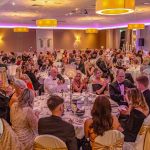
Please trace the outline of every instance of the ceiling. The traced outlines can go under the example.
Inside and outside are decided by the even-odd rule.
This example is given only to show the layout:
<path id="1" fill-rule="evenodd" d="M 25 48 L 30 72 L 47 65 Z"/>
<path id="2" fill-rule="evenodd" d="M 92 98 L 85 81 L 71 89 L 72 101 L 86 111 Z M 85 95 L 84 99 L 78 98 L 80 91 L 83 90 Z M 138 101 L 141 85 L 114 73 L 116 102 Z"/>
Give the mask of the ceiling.
<path id="1" fill-rule="evenodd" d="M 116 26 L 121 27 L 125 26 L 129 23 L 143 23 L 150 24 L 150 0 L 136 0 L 136 5 L 135 12 L 131 14 L 114 16 L 109 16 L 99 15 L 95 13 L 95 6 L 96 0 L 0 0 L 0 25 L 1 27 L 5 26 L 7 27 L 20 26 L 27 26 L 33 28 L 37 27 L 36 26 L 36 19 L 49 18 L 53 18 L 58 20 L 58 27 L 61 28 L 87 28 L 91 27 L 96 28 L 115 28 Z"/>

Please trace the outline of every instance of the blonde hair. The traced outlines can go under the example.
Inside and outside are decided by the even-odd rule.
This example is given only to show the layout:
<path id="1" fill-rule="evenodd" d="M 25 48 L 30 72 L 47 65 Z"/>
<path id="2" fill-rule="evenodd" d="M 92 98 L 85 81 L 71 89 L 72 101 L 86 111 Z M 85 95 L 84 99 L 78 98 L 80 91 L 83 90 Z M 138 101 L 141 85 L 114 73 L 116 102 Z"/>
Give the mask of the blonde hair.
<path id="1" fill-rule="evenodd" d="M 32 82 L 28 75 L 26 74 L 22 74 L 21 77 L 22 80 L 27 80 L 27 81 L 32 83 Z"/>
<path id="2" fill-rule="evenodd" d="M 23 89 L 23 90 L 27 88 L 27 86 L 25 82 L 23 80 L 19 79 L 15 79 L 14 82 L 14 86 L 20 88 L 18 89 Z"/>
<path id="3" fill-rule="evenodd" d="M 18 104 L 21 108 L 26 107 L 31 107 L 32 109 L 33 106 L 34 94 L 32 90 L 26 88 L 22 93 L 18 99 Z"/>
<path id="4" fill-rule="evenodd" d="M 145 100 L 144 96 L 141 91 L 136 88 L 132 88 L 127 91 L 127 95 L 129 99 L 130 100 L 131 100 L 133 108 L 135 108 L 139 106 L 143 109 L 146 110 L 148 110 L 149 109 Z"/>

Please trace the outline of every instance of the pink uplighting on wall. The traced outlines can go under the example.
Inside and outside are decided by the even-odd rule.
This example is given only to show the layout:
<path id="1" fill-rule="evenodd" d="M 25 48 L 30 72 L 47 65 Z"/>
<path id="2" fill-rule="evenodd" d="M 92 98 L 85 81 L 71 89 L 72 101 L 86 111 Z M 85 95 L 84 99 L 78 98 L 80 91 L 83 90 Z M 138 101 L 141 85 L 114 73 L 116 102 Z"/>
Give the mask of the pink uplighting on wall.
<path id="1" fill-rule="evenodd" d="M 100 27 L 96 26 L 65 26 L 49 27 L 40 27 L 29 25 L 19 25 L 9 24 L 11 25 L 0 24 L 0 28 L 8 28 L 23 27 L 28 27 L 30 29 L 62 29 L 77 30 L 86 30 L 88 28 L 95 28 L 99 30 L 112 29 L 120 28 L 124 28 L 128 27 L 128 24 L 131 23 L 136 23 L 134 22 L 130 22 L 127 24 L 121 24 L 117 25 L 105 26 L 107 27 L 103 26 L 98 26 Z M 142 23 L 146 25 L 146 26 L 150 25 L 150 21 L 144 21 L 146 22 L 142 21 L 144 22 L 135 22 L 138 23 Z"/>

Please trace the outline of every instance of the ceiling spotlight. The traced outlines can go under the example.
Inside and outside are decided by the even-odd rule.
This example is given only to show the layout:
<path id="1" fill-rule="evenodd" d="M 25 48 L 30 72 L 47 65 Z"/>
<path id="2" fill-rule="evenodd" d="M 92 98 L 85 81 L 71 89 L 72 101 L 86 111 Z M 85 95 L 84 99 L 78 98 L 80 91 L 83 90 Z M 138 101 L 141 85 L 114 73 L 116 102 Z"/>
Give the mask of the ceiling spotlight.
<path id="1" fill-rule="evenodd" d="M 17 4 L 14 2 L 12 2 L 12 5 L 15 6 Z"/>

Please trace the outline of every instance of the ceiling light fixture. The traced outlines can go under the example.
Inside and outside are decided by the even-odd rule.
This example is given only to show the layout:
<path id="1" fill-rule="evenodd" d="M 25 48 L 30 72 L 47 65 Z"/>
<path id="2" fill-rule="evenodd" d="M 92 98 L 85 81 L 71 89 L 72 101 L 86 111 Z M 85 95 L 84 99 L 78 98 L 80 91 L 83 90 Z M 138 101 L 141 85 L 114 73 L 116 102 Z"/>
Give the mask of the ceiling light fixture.
<path id="1" fill-rule="evenodd" d="M 108 15 L 115 15 L 126 14 L 134 12 L 135 6 L 135 0 L 116 0 L 112 2 L 110 1 L 112 0 L 96 0 L 96 12 L 97 14 Z"/>
<path id="2" fill-rule="evenodd" d="M 38 19 L 40 20 L 36 20 L 36 25 L 39 27 L 56 27 L 58 23 L 56 19 Z"/>
<path id="3" fill-rule="evenodd" d="M 29 28 L 25 27 L 16 27 L 12 30 L 15 32 L 29 32 Z"/>
<path id="4" fill-rule="evenodd" d="M 98 33 L 98 30 L 93 28 L 88 28 L 90 29 L 86 29 L 86 33 L 91 34 L 91 33 L 93 34 L 96 33 L 94 34 Z"/>
<path id="5" fill-rule="evenodd" d="M 145 24 L 128 24 L 128 29 L 131 30 L 136 30 L 145 29 Z"/>

